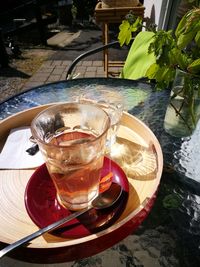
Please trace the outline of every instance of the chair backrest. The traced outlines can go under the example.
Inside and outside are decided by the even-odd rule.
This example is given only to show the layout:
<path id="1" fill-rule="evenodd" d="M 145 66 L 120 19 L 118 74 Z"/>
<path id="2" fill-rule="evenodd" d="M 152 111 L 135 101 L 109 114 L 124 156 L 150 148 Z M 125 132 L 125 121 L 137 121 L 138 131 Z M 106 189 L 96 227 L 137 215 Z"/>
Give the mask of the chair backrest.
<path id="1" fill-rule="evenodd" d="M 147 70 L 150 66 L 151 65 L 156 62 L 156 59 L 154 54 L 152 53 L 148 53 L 148 49 L 154 35 L 154 33 L 152 32 L 140 32 L 135 38 L 132 44 L 126 59 L 125 62 L 124 66 L 120 75 L 121 78 L 129 79 L 133 79 L 134 80 L 139 79 L 145 77 L 146 72 Z"/>

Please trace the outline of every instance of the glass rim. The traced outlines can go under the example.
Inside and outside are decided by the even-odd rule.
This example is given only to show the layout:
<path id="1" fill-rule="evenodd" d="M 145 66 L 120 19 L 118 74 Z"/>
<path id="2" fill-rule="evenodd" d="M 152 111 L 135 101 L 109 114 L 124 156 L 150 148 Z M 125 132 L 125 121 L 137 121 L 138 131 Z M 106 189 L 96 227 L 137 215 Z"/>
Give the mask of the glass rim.
<path id="1" fill-rule="evenodd" d="M 74 102 L 68 102 L 59 104 L 54 104 L 51 106 L 46 108 L 38 113 L 33 119 L 31 123 L 31 132 L 34 139 L 40 143 L 44 145 L 49 147 L 60 148 L 68 148 L 84 146 L 91 144 L 97 141 L 105 135 L 108 131 L 111 126 L 111 121 L 110 117 L 107 112 L 96 105 L 91 105 L 82 103 Z M 48 143 L 43 140 L 39 137 L 38 136 L 35 129 L 34 129 L 33 125 L 38 118 L 40 116 L 44 113 L 50 110 L 53 110 L 54 108 L 66 106 L 72 106 L 70 105 L 81 106 L 87 106 L 92 107 L 99 110 L 100 111 L 105 114 L 107 119 L 106 126 L 102 133 L 93 139 L 89 140 L 88 141 L 81 144 L 80 143 L 76 144 L 64 145 L 59 145 Z"/>

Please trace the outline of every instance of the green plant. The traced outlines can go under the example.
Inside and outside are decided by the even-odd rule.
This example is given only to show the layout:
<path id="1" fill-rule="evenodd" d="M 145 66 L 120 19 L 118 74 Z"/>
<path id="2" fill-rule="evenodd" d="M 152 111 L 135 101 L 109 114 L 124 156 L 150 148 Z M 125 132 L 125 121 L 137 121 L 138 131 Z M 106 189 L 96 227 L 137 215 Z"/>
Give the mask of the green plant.
<path id="1" fill-rule="evenodd" d="M 173 81 L 175 74 L 175 69 L 179 68 L 182 70 L 190 73 L 200 75 L 200 8 L 194 8 L 186 13 L 181 20 L 178 25 L 175 31 L 169 30 L 170 31 L 158 30 L 154 28 L 148 29 L 154 32 L 153 38 L 149 41 L 148 52 L 149 54 L 153 53 L 155 56 L 155 61 L 146 71 L 145 77 L 152 79 L 156 81 L 159 88 L 165 88 Z M 133 33 L 137 32 L 140 27 L 143 27 L 141 18 L 137 18 L 132 14 L 130 12 L 122 22 L 119 29 L 120 29 L 118 37 L 121 46 L 125 44 L 129 44 Z"/>
<path id="2" fill-rule="evenodd" d="M 129 52 L 124 68 L 122 72 L 122 77 L 127 78 L 134 78 L 135 72 L 137 78 L 145 77 L 156 82 L 157 89 L 161 89 L 168 88 L 174 80 L 176 71 L 177 68 L 189 74 L 194 75 L 199 78 L 200 76 L 200 8 L 197 7 L 190 10 L 182 17 L 175 30 L 157 30 L 153 27 L 137 34 Z M 183 104 L 180 109 L 176 110 L 176 114 L 181 116 L 181 110 L 186 104 L 189 108 L 193 124 L 196 125 L 197 120 L 194 115 L 194 99 L 196 95 L 200 96 L 200 84 L 195 82 L 195 79 L 190 79 L 186 78 L 185 85 L 180 90 L 172 95 L 171 99 L 175 98 L 179 93 L 184 99 Z M 125 44 L 129 44 L 133 35 L 143 26 L 141 18 L 137 18 L 130 12 L 120 26 L 118 38 L 121 46 Z M 134 65 L 133 74 L 130 71 L 132 65 Z M 152 32 L 149 38 L 149 30 Z M 145 60 L 149 62 L 145 65 Z M 144 56 L 147 55 L 152 57 Z"/>

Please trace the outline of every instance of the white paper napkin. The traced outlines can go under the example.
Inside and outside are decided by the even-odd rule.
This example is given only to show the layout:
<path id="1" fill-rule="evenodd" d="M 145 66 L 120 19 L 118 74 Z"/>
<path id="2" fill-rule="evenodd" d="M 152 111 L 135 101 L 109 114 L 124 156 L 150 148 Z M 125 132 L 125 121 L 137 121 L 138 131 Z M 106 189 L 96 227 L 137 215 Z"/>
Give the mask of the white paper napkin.
<path id="1" fill-rule="evenodd" d="M 16 128 L 11 130 L 4 146 L 1 152 L 0 157 L 0 169 L 26 169 L 35 168 L 39 166 L 44 163 L 44 161 L 40 152 L 38 152 L 33 156 L 29 155 L 26 151 L 26 149 L 27 149 L 33 145 L 33 144 L 29 139 L 31 135 L 31 132 L 29 127 L 19 127 L 21 128 Z"/>

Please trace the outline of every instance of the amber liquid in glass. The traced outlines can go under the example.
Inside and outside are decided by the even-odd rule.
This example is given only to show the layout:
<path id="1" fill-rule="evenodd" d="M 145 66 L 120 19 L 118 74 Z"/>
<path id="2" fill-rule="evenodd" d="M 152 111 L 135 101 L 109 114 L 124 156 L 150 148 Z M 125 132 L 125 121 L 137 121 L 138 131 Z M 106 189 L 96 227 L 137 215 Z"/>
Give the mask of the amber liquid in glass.
<path id="1" fill-rule="evenodd" d="M 61 205 L 70 209 L 77 210 L 86 207 L 93 199 L 98 193 L 99 189 L 99 183 L 102 165 L 103 165 L 103 156 L 98 157 L 94 151 L 90 152 L 94 154 L 94 157 L 91 156 L 92 160 L 85 160 L 86 155 L 82 155 L 80 148 L 79 152 L 76 146 L 73 152 L 73 148 L 69 155 L 69 161 L 67 160 L 68 155 L 65 160 L 56 160 L 55 165 L 52 160 L 47 163 L 47 166 L 57 191 L 57 198 Z M 66 146 L 70 144 L 81 144 L 86 142 L 90 139 L 94 139 L 94 136 L 86 133 L 78 132 L 70 132 L 66 133 L 63 133 L 51 139 L 50 143 L 62 146 Z"/>

